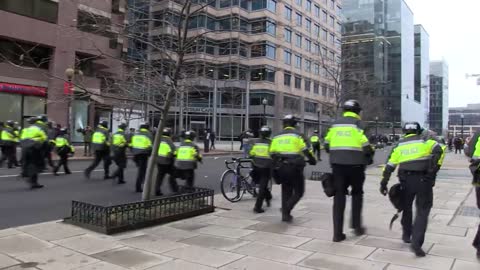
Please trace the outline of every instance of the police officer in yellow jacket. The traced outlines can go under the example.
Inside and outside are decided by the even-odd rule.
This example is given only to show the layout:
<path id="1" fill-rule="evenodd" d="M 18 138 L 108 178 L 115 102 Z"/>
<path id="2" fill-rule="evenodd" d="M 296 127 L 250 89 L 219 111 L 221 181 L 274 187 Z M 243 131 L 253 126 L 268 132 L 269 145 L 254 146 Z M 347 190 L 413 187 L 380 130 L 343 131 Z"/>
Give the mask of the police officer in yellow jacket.
<path id="1" fill-rule="evenodd" d="M 150 127 L 148 123 L 144 123 L 139 126 L 138 132 L 131 137 L 130 147 L 134 156 L 134 161 L 138 169 L 136 181 L 136 192 L 142 192 L 145 179 L 148 162 L 148 159 L 151 154 L 152 150 L 152 135 L 149 129 Z"/>
<path id="2" fill-rule="evenodd" d="M 169 176 L 169 184 L 171 189 L 174 193 L 178 193 L 178 187 L 177 183 L 175 179 L 174 170 L 174 156 L 176 148 L 171 138 L 172 134 L 171 128 L 166 127 L 162 132 L 162 136 L 160 145 L 158 150 L 157 165 L 157 169 L 156 190 L 156 196 L 163 196 L 161 189 L 165 175 L 168 174 Z"/>
<path id="3" fill-rule="evenodd" d="M 270 151 L 274 164 L 274 179 L 282 184 L 282 221 L 289 222 L 294 218 L 291 215 L 291 211 L 302 197 L 305 190 L 305 180 L 303 172 L 306 164 L 305 159 L 312 165 L 316 165 L 316 161 L 307 139 L 299 132 L 295 128 L 297 125 L 297 119 L 292 115 L 286 115 L 283 120 L 284 130 L 273 138 L 270 147 Z"/>
<path id="4" fill-rule="evenodd" d="M 55 176 L 58 176 L 58 171 L 62 165 L 64 168 L 65 174 L 71 174 L 71 172 L 68 166 L 68 158 L 70 154 L 74 153 L 74 149 L 73 147 L 69 142 L 67 138 L 67 129 L 65 128 L 61 128 L 59 134 L 55 139 L 55 148 L 56 152 L 60 159 L 59 160 L 58 164 L 54 167 L 53 171 Z"/>
<path id="5" fill-rule="evenodd" d="M 195 174 L 195 170 L 197 167 L 197 162 L 202 162 L 202 156 L 197 145 L 193 142 L 197 134 L 193 131 L 186 131 L 184 135 L 184 140 L 176 150 L 175 155 L 175 166 L 176 176 L 182 179 L 186 180 L 186 192 L 190 191 L 194 187 Z"/>
<path id="6" fill-rule="evenodd" d="M 45 144 L 48 138 L 45 129 L 46 116 L 41 116 L 32 120 L 33 124 L 27 128 L 23 129 L 21 136 L 20 141 L 22 149 L 22 177 L 28 177 L 32 189 L 36 189 L 45 187 L 42 185 L 38 184 L 38 174 L 43 170 L 44 166 L 44 153 Z"/>
<path id="7" fill-rule="evenodd" d="M 470 170 L 473 176 L 473 180 L 472 183 L 474 187 L 476 195 L 476 201 L 478 209 L 480 209 L 480 131 L 477 131 L 469 142 L 467 154 L 471 159 L 470 162 Z M 476 255 L 480 260 L 480 224 L 479 224 L 476 235 L 473 242 L 473 246 L 477 249 Z"/>
<path id="8" fill-rule="evenodd" d="M 93 162 L 85 171 L 85 175 L 87 179 L 89 179 L 92 171 L 97 167 L 103 159 L 104 171 L 104 179 L 110 179 L 109 172 L 109 168 L 111 164 L 110 149 L 110 137 L 108 127 L 108 121 L 102 121 L 98 126 L 92 137 L 92 143 L 95 157 Z"/>
<path id="9" fill-rule="evenodd" d="M 128 143 L 126 137 L 125 130 L 127 127 L 126 123 L 121 123 L 118 127 L 117 131 L 112 137 L 112 148 L 113 160 L 117 166 L 117 170 L 110 176 L 113 178 L 118 178 L 118 184 L 122 184 L 126 183 L 124 180 L 124 171 L 127 165 L 126 147 L 128 147 Z"/>
<path id="10" fill-rule="evenodd" d="M 344 214 L 346 203 L 346 196 L 348 192 L 348 187 L 351 186 L 352 204 L 352 216 L 350 225 L 356 235 L 364 235 L 365 229 L 362 225 L 362 220 L 361 216 L 363 204 L 363 187 L 365 179 L 365 172 L 366 166 L 373 163 L 374 150 L 364 133 L 363 126 L 360 116 L 361 107 L 357 100 L 348 100 L 343 105 L 343 116 L 335 121 L 329 129 L 325 138 L 325 151 L 330 154 L 330 162 L 334 179 L 334 185 L 335 191 L 333 207 L 333 242 L 339 242 L 345 240 L 346 236 L 343 232 Z"/>
<path id="11" fill-rule="evenodd" d="M 399 167 L 398 175 L 400 182 L 404 188 L 404 196 L 403 200 L 404 204 L 401 223 L 403 228 L 402 240 L 406 243 L 411 243 L 411 249 L 417 256 L 422 257 L 426 255 L 421 246 L 424 244 L 425 232 L 427 228 L 428 218 L 433 202 L 433 192 L 434 178 L 438 168 L 437 164 L 442 154 L 441 148 L 437 143 L 433 144 L 422 138 L 421 134 L 422 130 L 420 126 L 417 122 L 407 122 L 404 126 L 403 131 L 405 135 L 392 150 L 383 172 L 383 178 L 380 185 L 380 192 L 385 196 L 388 191 L 388 182 L 391 175 L 397 166 Z M 416 202 L 416 216 L 412 227 L 412 208 L 414 199 Z"/>
<path id="12" fill-rule="evenodd" d="M 259 185 L 259 192 L 253 211 L 256 213 L 263 213 L 264 209 L 262 207 L 264 199 L 268 207 L 270 206 L 270 202 L 272 198 L 272 194 L 268 188 L 271 177 L 272 164 L 273 164 L 272 160 L 270 156 L 270 150 L 269 150 L 271 142 L 270 135 L 271 137 L 271 129 L 267 126 L 262 126 L 259 132 L 260 138 L 253 140 L 249 154 L 250 157 L 253 161 L 253 169 L 251 173 L 253 180 L 253 182 Z"/>
<path id="13" fill-rule="evenodd" d="M 310 138 L 310 142 L 314 153 L 317 157 L 317 161 L 321 161 L 321 150 L 320 139 L 318 130 L 315 130 L 313 134 Z"/>
<path id="14" fill-rule="evenodd" d="M 16 156 L 15 154 L 16 152 L 17 136 L 14 129 L 14 121 L 10 120 L 8 120 L 5 124 L 0 134 L 1 139 L 3 143 L 3 155 L 1 159 L 0 160 L 0 167 L 2 166 L 4 161 L 7 160 L 7 164 L 8 168 L 13 168 L 14 165 L 16 165 Z"/>

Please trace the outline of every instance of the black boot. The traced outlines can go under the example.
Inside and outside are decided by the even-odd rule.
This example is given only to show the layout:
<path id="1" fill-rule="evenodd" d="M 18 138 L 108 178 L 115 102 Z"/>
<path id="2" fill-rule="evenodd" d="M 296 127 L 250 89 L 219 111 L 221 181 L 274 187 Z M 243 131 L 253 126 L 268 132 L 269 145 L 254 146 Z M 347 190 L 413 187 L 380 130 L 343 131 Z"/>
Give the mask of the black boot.
<path id="1" fill-rule="evenodd" d="M 411 245 L 410 249 L 411 249 L 414 254 L 418 257 L 425 257 L 426 255 L 425 251 L 420 247 L 418 247 Z"/>

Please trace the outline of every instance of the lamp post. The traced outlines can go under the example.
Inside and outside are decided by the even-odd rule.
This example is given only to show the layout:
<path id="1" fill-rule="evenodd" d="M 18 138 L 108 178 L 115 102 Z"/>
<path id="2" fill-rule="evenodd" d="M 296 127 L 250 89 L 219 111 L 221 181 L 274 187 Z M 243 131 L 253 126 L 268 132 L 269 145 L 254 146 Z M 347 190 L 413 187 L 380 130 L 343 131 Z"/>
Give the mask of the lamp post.
<path id="1" fill-rule="evenodd" d="M 266 107 L 268 103 L 268 100 L 265 98 L 264 97 L 262 101 L 263 109 L 263 125 L 267 125 L 266 116 Z"/>
<path id="2" fill-rule="evenodd" d="M 463 140 L 464 136 L 464 114 L 461 114 L 461 137 Z"/>
<path id="3" fill-rule="evenodd" d="M 377 115 L 375 118 L 375 133 L 376 139 L 378 136 L 378 119 L 379 119 Z"/>

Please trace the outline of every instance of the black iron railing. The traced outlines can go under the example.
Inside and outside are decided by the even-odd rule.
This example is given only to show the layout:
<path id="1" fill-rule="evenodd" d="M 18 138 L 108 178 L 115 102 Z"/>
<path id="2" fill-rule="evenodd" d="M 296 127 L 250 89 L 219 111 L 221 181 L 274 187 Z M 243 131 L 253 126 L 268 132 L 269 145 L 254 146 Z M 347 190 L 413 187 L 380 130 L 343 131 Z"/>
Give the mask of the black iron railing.
<path id="1" fill-rule="evenodd" d="M 214 191 L 209 189 L 197 188 L 193 188 L 192 190 L 184 194 L 144 201 L 108 206 L 103 206 L 77 201 L 72 201 L 71 217 L 65 219 L 66 222 L 95 231 L 103 233 L 110 234 L 121 232 L 178 220 L 203 214 L 213 212 L 214 210 Z"/>

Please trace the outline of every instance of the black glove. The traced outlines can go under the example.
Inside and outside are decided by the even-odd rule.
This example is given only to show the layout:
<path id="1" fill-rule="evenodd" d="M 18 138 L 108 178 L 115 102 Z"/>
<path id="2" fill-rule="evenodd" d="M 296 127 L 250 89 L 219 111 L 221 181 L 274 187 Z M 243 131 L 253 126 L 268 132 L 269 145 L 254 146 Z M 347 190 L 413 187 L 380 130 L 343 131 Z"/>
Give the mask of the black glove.
<path id="1" fill-rule="evenodd" d="M 380 184 L 380 188 L 379 190 L 382 195 L 386 196 L 388 193 L 388 180 L 384 178 L 384 180 L 383 178 Z"/>

